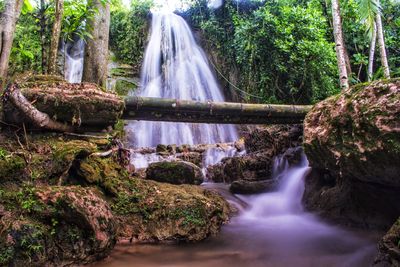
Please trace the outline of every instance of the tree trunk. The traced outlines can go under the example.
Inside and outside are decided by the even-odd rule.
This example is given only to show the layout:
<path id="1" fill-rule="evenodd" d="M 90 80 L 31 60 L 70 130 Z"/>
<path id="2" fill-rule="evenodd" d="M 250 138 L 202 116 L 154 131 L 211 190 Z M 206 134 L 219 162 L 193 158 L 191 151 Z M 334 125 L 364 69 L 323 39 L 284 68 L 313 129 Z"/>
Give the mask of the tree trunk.
<path id="1" fill-rule="evenodd" d="M 377 34 L 379 46 L 381 58 L 381 62 L 383 69 L 385 78 L 388 79 L 390 78 L 390 71 L 389 67 L 388 62 L 385 45 L 383 27 L 380 13 L 378 13 L 376 17 L 376 20 Z"/>
<path id="2" fill-rule="evenodd" d="M 348 76 L 346 65 L 345 47 L 344 44 L 343 36 L 341 19 L 340 12 L 339 0 L 332 0 L 332 7 L 333 25 L 334 35 L 338 65 L 340 82 L 341 89 L 346 89 L 349 87 Z"/>
<path id="3" fill-rule="evenodd" d="M 24 123 L 28 125 L 32 124 L 41 128 L 49 129 L 55 125 L 68 125 L 79 131 L 97 131 L 102 130 L 114 125 L 121 116 L 124 108 L 124 100 L 113 94 L 103 92 L 97 85 L 89 83 L 79 84 L 72 84 L 65 81 L 59 76 L 46 75 L 29 77 L 25 80 L 19 82 L 15 87 L 13 84 L 8 92 L 12 94 L 13 99 L 5 97 L 4 110 L 5 120 L 10 123 L 17 125 Z M 42 119 L 33 119 L 32 114 L 40 114 L 38 112 L 46 114 L 48 118 L 44 115 L 38 116 Z M 63 127 L 55 126 L 54 130 L 58 128 L 65 130 Z M 50 126 L 45 126 L 50 122 Z"/>
<path id="4" fill-rule="evenodd" d="M 16 24 L 22 9 L 23 0 L 6 0 L 4 10 L 0 15 L 0 90 L 6 80 L 8 72 L 9 59 L 11 52 L 14 35 Z"/>
<path id="5" fill-rule="evenodd" d="M 92 82 L 104 87 L 106 84 L 107 75 L 108 53 L 109 30 L 110 22 L 110 8 L 109 4 L 102 4 L 100 0 L 91 0 L 90 3 L 91 7 L 90 8 L 98 10 L 93 18 L 88 22 L 91 30 L 92 38 L 87 41 L 85 52 L 83 75 L 82 81 L 86 82 Z"/>
<path id="6" fill-rule="evenodd" d="M 372 34 L 370 44 L 369 52 L 368 71 L 368 81 L 371 81 L 372 79 L 373 73 L 374 55 L 375 57 L 376 40 L 377 34 L 376 27 L 376 23 L 374 23 L 372 31 Z"/>
<path id="7" fill-rule="evenodd" d="M 284 124 L 301 123 L 304 119 L 307 112 L 311 110 L 312 106 L 292 105 L 249 104 L 222 102 L 202 102 L 196 101 L 146 97 L 125 97 L 125 110 L 122 117 L 124 119 L 136 120 L 159 121 L 187 122 L 198 123 L 238 124 Z"/>
<path id="8" fill-rule="evenodd" d="M 48 68 L 48 73 L 51 74 L 56 74 L 57 70 L 57 64 L 58 52 L 59 42 L 61 31 L 61 27 L 63 14 L 64 4 L 64 0 L 55 0 L 55 17 L 53 26 L 52 31 L 51 41 L 49 53 Z"/>
<path id="9" fill-rule="evenodd" d="M 46 129 L 51 131 L 64 132 L 74 132 L 75 128 L 72 126 L 52 120 L 49 115 L 40 111 L 33 106 L 30 101 L 27 100 L 21 92 L 17 84 L 12 84 L 6 92 L 11 102 L 25 117 L 29 119 L 29 122 L 40 128 Z"/>
<path id="10" fill-rule="evenodd" d="M 42 74 L 45 74 L 47 69 L 46 67 L 47 65 L 47 58 L 46 39 L 46 29 L 47 25 L 45 13 L 46 9 L 46 5 L 45 0 L 40 0 L 39 19 L 40 30 L 41 50 L 41 54 L 42 60 L 41 62 Z"/>

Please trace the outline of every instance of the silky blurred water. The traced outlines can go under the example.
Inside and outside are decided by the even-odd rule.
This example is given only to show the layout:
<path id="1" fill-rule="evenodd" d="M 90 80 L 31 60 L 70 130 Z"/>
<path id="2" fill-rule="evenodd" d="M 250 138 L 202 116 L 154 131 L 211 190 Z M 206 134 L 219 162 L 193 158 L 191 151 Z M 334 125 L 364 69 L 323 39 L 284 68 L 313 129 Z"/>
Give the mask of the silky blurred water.
<path id="1" fill-rule="evenodd" d="M 75 42 L 66 42 L 64 51 L 65 55 L 65 78 L 68 82 L 73 83 L 80 83 L 82 79 L 83 72 L 84 52 L 85 47 L 85 43 L 83 39 L 80 39 Z"/>
<path id="2" fill-rule="evenodd" d="M 145 53 L 141 77 L 141 87 L 140 96 L 205 101 L 226 101 L 209 66 L 207 58 L 202 49 L 198 46 L 188 25 L 182 17 L 172 13 L 159 12 L 152 14 L 151 36 Z M 130 123 L 127 127 L 129 132 L 130 128 L 133 135 L 129 138 L 133 147 L 154 147 L 160 144 L 190 144 L 213 144 L 223 142 L 231 142 L 238 139 L 237 131 L 233 125 L 200 124 L 140 121 Z"/>

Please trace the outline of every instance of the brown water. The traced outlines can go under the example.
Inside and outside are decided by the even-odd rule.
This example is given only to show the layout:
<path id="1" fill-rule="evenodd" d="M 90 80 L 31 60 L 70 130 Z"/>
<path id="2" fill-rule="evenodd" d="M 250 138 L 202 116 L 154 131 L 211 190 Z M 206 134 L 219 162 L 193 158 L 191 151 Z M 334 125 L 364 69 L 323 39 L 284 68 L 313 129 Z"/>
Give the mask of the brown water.
<path id="1" fill-rule="evenodd" d="M 318 217 L 304 211 L 301 204 L 301 199 L 304 189 L 304 177 L 309 170 L 307 161 L 304 156 L 302 163 L 295 167 L 290 167 L 283 159 L 278 159 L 275 163 L 275 175 L 282 177 L 280 188 L 277 192 L 261 194 L 252 196 L 233 196 L 223 185 L 207 184 L 208 187 L 218 187 L 226 199 L 237 206 L 240 211 L 239 215 L 233 218 L 229 224 L 223 227 L 221 233 L 217 236 L 196 244 L 163 245 L 146 245 L 134 244 L 117 246 L 109 258 L 93 265 L 97 267 L 125 267 L 132 266 L 145 267 L 149 266 L 176 267 L 187 266 L 230 267 L 235 266 L 270 267 L 317 267 L 321 266 L 328 267 L 364 267 L 372 264 L 376 251 L 376 244 L 379 238 L 379 233 L 374 233 L 344 229 L 333 226 L 321 221 Z"/>

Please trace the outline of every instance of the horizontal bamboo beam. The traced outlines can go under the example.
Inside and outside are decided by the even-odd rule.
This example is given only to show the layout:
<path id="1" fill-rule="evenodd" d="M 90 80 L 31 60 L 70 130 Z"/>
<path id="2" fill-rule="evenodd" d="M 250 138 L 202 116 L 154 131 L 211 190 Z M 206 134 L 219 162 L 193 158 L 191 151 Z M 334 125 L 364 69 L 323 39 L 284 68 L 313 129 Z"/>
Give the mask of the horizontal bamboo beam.
<path id="1" fill-rule="evenodd" d="M 204 123 L 231 124 L 283 124 L 302 123 L 305 116 L 312 106 L 302 105 L 283 105 L 261 104 L 252 104 L 221 102 L 204 102 L 188 100 L 182 100 L 161 98 L 139 97 L 125 97 L 125 109 L 122 118 L 132 120 L 160 121 L 181 122 Z"/>

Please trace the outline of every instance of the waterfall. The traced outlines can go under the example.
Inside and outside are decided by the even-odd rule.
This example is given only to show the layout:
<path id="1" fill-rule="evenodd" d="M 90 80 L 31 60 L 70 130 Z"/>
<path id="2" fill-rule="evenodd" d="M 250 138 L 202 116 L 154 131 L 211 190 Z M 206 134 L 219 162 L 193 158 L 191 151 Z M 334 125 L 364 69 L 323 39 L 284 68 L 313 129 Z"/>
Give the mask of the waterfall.
<path id="1" fill-rule="evenodd" d="M 85 44 L 84 40 L 80 39 L 75 42 L 66 42 L 64 51 L 65 55 L 65 78 L 68 82 L 73 83 L 80 83 L 82 79 L 83 70 L 84 52 Z"/>
<path id="2" fill-rule="evenodd" d="M 207 58 L 202 49 L 198 46 L 188 25 L 182 17 L 172 13 L 153 13 L 152 19 L 151 36 L 145 54 L 142 71 L 140 96 L 170 98 L 205 101 L 225 101 L 213 73 L 208 64 Z M 211 144 L 221 142 L 231 142 L 238 139 L 237 131 L 233 125 L 218 125 L 160 122 L 140 122 L 131 122 L 127 127 L 132 133 L 130 140 L 135 147 L 153 147 L 159 144 Z"/>
<path id="3" fill-rule="evenodd" d="M 260 218 L 269 219 L 275 217 L 291 215 L 297 215 L 302 214 L 303 210 L 301 201 L 304 190 L 304 177 L 306 176 L 310 169 L 308 165 L 308 161 L 304 153 L 302 153 L 300 162 L 295 166 L 290 166 L 287 160 L 284 156 L 279 156 L 275 158 L 273 166 L 272 179 L 280 179 L 280 185 L 278 191 L 266 194 L 262 194 L 255 197 L 249 202 L 253 204 L 250 209 L 244 213 L 243 217 L 262 219 Z"/>

